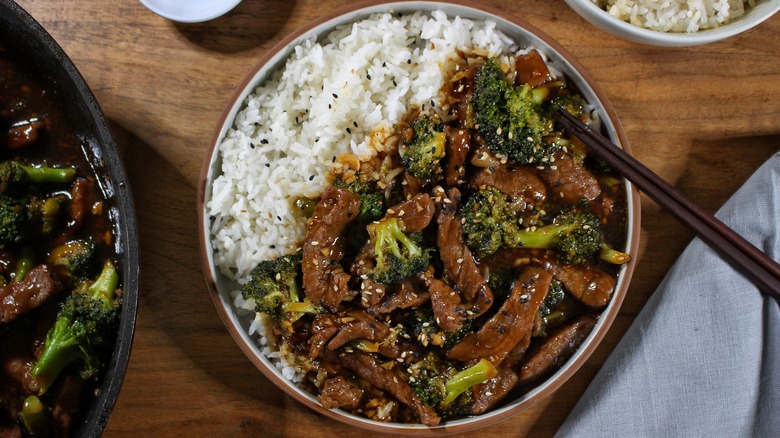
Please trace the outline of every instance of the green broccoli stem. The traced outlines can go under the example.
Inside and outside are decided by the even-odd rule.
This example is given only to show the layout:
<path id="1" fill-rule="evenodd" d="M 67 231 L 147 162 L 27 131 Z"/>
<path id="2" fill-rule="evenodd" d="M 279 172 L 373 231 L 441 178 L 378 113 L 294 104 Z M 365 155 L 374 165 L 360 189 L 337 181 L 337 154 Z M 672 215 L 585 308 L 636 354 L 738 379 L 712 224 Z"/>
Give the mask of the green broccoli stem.
<path id="1" fill-rule="evenodd" d="M 46 166 L 35 167 L 19 164 L 17 162 L 16 166 L 23 171 L 25 181 L 36 183 L 65 183 L 73 181 L 76 174 L 76 170 L 72 168 L 54 168 Z"/>
<path id="2" fill-rule="evenodd" d="M 40 398 L 35 395 L 31 395 L 24 400 L 21 416 L 22 422 L 27 433 L 34 436 L 39 436 L 48 435 L 48 425 L 49 423 L 48 412 L 45 406 L 40 399 Z"/>
<path id="3" fill-rule="evenodd" d="M 553 247 L 560 241 L 560 235 L 577 227 L 576 224 L 552 224 L 539 227 L 534 229 L 520 230 L 514 233 L 505 235 L 506 244 L 511 247 L 521 247 L 537 249 L 548 249 Z"/>
<path id="4" fill-rule="evenodd" d="M 114 300 L 116 297 L 116 292 L 119 282 L 119 275 L 114 265 L 110 260 L 106 260 L 106 261 L 99 277 L 87 288 L 87 293 L 91 298 L 99 300 L 103 303 L 104 307 L 108 307 L 112 305 Z"/>
<path id="5" fill-rule="evenodd" d="M 315 305 L 308 301 L 299 302 L 297 301 L 290 301 L 282 304 L 282 311 L 289 313 L 303 313 L 316 314 L 323 313 L 326 311 L 323 307 Z"/>
<path id="6" fill-rule="evenodd" d="M 630 255 L 620 251 L 614 249 L 606 243 L 601 243 L 601 249 L 599 254 L 599 258 L 604 261 L 613 264 L 624 264 L 630 261 Z"/>
<path id="7" fill-rule="evenodd" d="M 26 245 L 21 251 L 19 256 L 16 262 L 16 266 L 13 279 L 15 281 L 19 281 L 23 280 L 27 273 L 33 268 L 34 262 L 34 252 L 32 248 Z"/>
<path id="8" fill-rule="evenodd" d="M 440 405 L 446 406 L 453 402 L 460 394 L 476 385 L 487 381 L 495 377 L 499 372 L 492 363 L 486 359 L 482 358 L 478 363 L 456 374 L 446 382 L 446 396 Z"/>
<path id="9" fill-rule="evenodd" d="M 70 321 L 66 318 L 58 317 L 53 327 L 47 335 L 44 351 L 31 371 L 31 375 L 39 387 L 39 394 L 44 394 L 46 391 L 59 375 L 61 371 L 79 357 L 79 348 L 78 341 L 70 329 Z"/>

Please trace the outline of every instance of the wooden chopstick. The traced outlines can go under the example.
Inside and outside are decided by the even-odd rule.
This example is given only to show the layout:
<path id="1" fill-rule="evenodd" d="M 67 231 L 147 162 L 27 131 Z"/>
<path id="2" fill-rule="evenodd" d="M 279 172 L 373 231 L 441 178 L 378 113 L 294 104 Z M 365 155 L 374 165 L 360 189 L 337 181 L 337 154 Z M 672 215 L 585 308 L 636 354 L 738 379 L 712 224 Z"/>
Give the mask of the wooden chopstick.
<path id="1" fill-rule="evenodd" d="M 780 301 L 780 265 L 712 215 L 688 199 L 679 191 L 631 156 L 615 145 L 608 139 L 585 124 L 580 120 L 561 108 L 553 115 L 559 122 L 613 168 L 633 183 L 643 192 L 671 214 L 718 253 L 736 269 L 740 271 L 762 290 L 766 294 Z"/>

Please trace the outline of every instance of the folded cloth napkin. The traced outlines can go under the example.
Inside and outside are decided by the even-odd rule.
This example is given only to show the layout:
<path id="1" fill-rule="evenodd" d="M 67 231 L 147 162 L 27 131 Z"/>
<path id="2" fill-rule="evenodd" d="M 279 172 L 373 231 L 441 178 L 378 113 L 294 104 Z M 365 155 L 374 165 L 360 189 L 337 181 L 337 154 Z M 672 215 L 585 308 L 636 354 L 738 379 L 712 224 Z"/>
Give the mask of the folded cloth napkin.
<path id="1" fill-rule="evenodd" d="M 684 251 L 603 366 L 558 432 L 558 437 L 780 437 L 780 304 L 763 294 L 741 274 L 733 269 L 699 239 L 695 239 Z M 780 153 L 775 153 L 721 209 L 716 216 L 775 260 L 780 260 Z"/>

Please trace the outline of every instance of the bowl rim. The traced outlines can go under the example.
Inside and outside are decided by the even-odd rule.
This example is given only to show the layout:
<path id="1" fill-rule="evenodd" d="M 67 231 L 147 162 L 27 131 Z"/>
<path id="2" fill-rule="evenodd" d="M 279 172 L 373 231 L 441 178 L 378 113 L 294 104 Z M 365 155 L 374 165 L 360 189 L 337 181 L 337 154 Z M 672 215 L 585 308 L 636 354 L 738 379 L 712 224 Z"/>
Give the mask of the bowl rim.
<path id="1" fill-rule="evenodd" d="M 701 30 L 693 33 L 677 32 L 664 32 L 641 27 L 615 17 L 589 0 L 564 0 L 569 6 L 589 22 L 616 36 L 633 41 L 651 45 L 668 46 L 690 46 L 710 43 L 725 39 L 746 31 L 760 24 L 771 17 L 780 10 L 780 0 L 767 0 L 760 3 L 740 18 L 717 28 Z M 763 13 L 754 12 L 757 10 Z"/>
<path id="2" fill-rule="evenodd" d="M 62 89 L 71 88 L 80 96 L 87 110 L 83 117 L 93 125 L 89 130 L 95 137 L 96 144 L 89 146 L 98 150 L 105 171 L 102 179 L 111 186 L 119 215 L 116 225 L 120 247 L 117 257 L 121 262 L 123 297 L 118 334 L 111 357 L 97 389 L 99 393 L 92 399 L 88 408 L 78 424 L 74 424 L 72 432 L 78 436 L 96 437 L 101 435 L 107 424 L 117 400 L 128 366 L 136 327 L 140 274 L 137 218 L 128 177 L 109 124 L 98 102 L 81 74 L 63 49 L 41 24 L 19 5 L 10 0 L 0 0 L 0 10 L 7 12 L 0 21 L 19 23 L 24 29 L 24 36 L 32 38 L 25 41 L 25 47 L 35 47 L 45 52 L 44 56 L 56 59 L 56 69 L 52 74 Z M 31 56 L 36 61 L 43 56 Z"/>
<path id="3" fill-rule="evenodd" d="M 318 413 L 346 424 L 377 432 L 411 435 L 436 435 L 467 431 L 497 423 L 530 407 L 559 389 L 587 360 L 600 343 L 614 320 L 625 297 L 636 263 L 636 255 L 621 270 L 619 288 L 614 294 L 611 302 L 599 317 L 597 326 L 570 360 L 543 384 L 526 394 L 527 399 L 517 405 L 505 406 L 482 415 L 433 427 L 395 423 L 382 423 L 355 416 L 340 410 L 325 409 L 315 402 L 293 383 L 283 377 L 256 354 L 253 346 L 247 344 L 248 337 L 235 323 L 231 303 L 222 300 L 216 279 L 221 275 L 213 264 L 207 213 L 205 208 L 209 180 L 220 142 L 226 131 L 232 127 L 231 113 L 241 106 L 247 89 L 258 86 L 257 75 L 268 64 L 274 62 L 288 47 L 324 24 L 331 24 L 325 29 L 321 29 L 315 36 L 322 37 L 336 25 L 353 21 L 379 11 L 373 8 L 380 8 L 384 11 L 396 9 L 429 11 L 450 7 L 482 15 L 485 20 L 500 20 L 531 34 L 546 44 L 578 73 L 602 105 L 605 114 L 614 128 L 612 134 L 626 151 L 631 153 L 628 138 L 609 100 L 582 65 L 565 49 L 548 35 L 526 21 L 500 9 L 469 0 L 426 0 L 422 1 L 366 0 L 335 9 L 327 14 L 309 22 L 285 37 L 268 50 L 255 64 L 236 87 L 222 112 L 205 154 L 197 190 L 197 211 L 201 262 L 208 291 L 222 320 L 233 339 L 251 362 L 273 383 L 294 399 Z M 640 197 L 635 185 L 626 182 L 626 193 L 628 200 L 627 249 L 632 256 L 638 253 L 640 224 Z M 349 15 L 349 20 L 338 21 Z"/>
<path id="4" fill-rule="evenodd" d="M 212 1 L 207 3 L 212 7 L 206 8 L 199 7 L 189 8 L 184 12 L 176 8 L 169 8 L 170 2 L 162 2 L 155 0 L 139 0 L 147 9 L 164 18 L 181 23 L 199 23 L 215 19 L 227 13 L 237 6 L 243 0 L 226 0 L 216 3 Z M 177 4 L 193 3 L 193 0 L 187 0 L 185 1 L 177 2 Z"/>

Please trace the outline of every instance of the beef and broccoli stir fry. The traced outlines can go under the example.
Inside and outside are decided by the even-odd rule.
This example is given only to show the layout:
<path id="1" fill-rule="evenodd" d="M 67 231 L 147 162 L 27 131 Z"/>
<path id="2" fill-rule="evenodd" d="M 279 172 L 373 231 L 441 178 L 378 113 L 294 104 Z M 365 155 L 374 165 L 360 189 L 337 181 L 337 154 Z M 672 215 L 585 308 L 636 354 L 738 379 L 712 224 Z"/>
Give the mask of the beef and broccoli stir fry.
<path id="1" fill-rule="evenodd" d="M 583 343 L 612 297 L 620 265 L 630 258 L 618 250 L 626 241 L 626 197 L 624 184 L 580 143 L 555 123 L 550 113 L 561 107 L 589 122 L 587 104 L 564 80 L 551 74 L 538 52 L 492 59 L 473 56 L 461 60 L 446 83 L 446 106 L 417 108 L 385 141 L 374 157 L 362 161 L 351 155 L 340 156 L 330 175 L 332 183 L 317 200 L 297 200 L 298 213 L 309 215 L 306 233 L 299 252 L 258 264 L 243 290 L 243 297 L 265 316 L 283 358 L 303 376 L 299 384 L 314 394 L 325 408 L 340 408 L 378 421 L 417 422 L 431 426 L 459 417 L 482 414 L 498 406 L 508 395 L 526 392 L 552 374 Z"/>
<path id="2" fill-rule="evenodd" d="M 115 264 L 115 237 L 109 211 L 112 205 L 104 196 L 85 147 L 71 127 L 57 99 L 56 90 L 43 89 L 21 55 L 0 45 L 0 436 L 69 436 L 92 398 L 102 370 L 110 357 L 118 325 L 121 296 L 120 277 Z"/>

